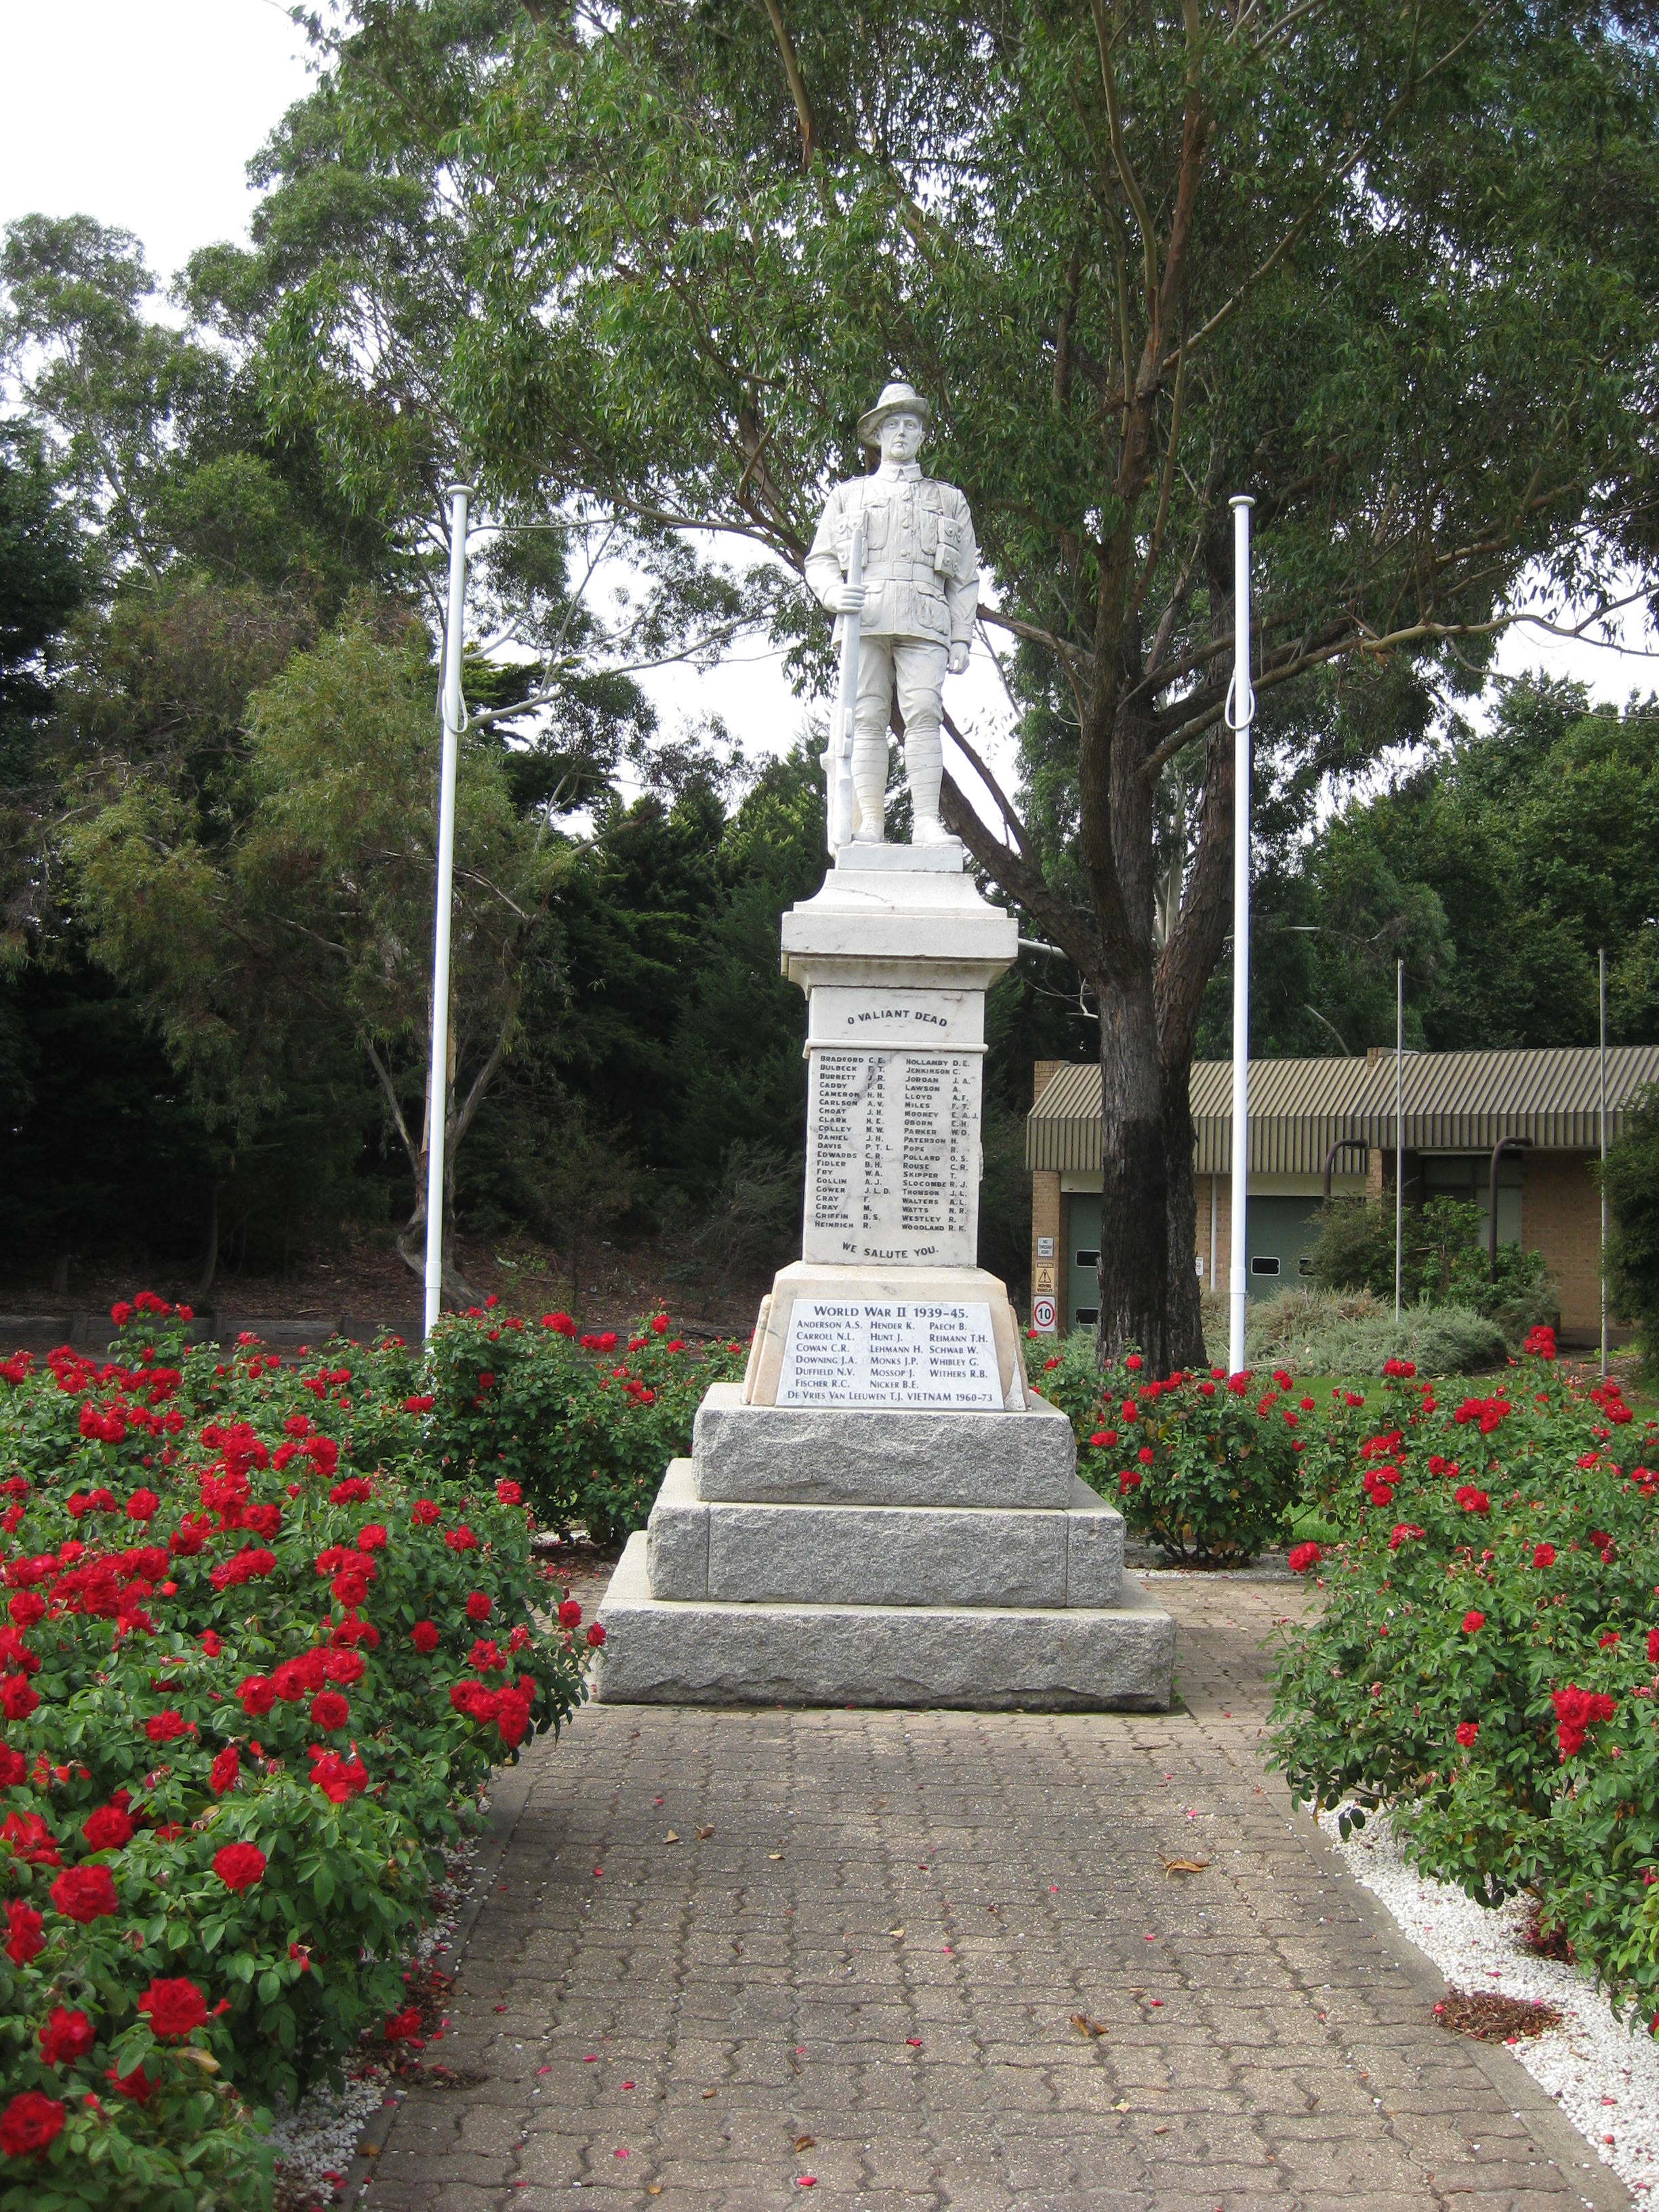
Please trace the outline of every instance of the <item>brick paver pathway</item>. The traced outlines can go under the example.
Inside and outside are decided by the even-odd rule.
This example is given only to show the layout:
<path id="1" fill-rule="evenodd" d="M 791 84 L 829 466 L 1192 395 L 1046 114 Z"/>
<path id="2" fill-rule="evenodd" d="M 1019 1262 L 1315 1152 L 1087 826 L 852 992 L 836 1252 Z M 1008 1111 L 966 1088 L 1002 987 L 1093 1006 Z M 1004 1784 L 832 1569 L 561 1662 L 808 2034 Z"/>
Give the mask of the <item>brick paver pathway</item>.
<path id="1" fill-rule="evenodd" d="M 388 2115 L 368 2202 L 374 2212 L 495 2212 L 592 2201 L 678 2212 L 765 2212 L 790 2204 L 983 2212 L 1066 2206 L 1144 2212 L 1443 2206 L 1454 2212 L 1628 2204 L 1626 2194 L 1507 2053 L 1453 2038 L 1430 2020 L 1440 1981 L 1338 1866 L 1260 1762 L 1267 1636 L 1304 1595 L 1285 1582 L 1161 1576 L 1158 1592 L 1178 1615 L 1180 1710 L 1164 1717 L 590 1708 L 507 1778 L 443 2044 L 428 2055 L 479 2079 L 468 2087 L 417 2087 Z M 1209 1861 L 1202 1873 L 1165 1875 L 1174 1858 Z"/>

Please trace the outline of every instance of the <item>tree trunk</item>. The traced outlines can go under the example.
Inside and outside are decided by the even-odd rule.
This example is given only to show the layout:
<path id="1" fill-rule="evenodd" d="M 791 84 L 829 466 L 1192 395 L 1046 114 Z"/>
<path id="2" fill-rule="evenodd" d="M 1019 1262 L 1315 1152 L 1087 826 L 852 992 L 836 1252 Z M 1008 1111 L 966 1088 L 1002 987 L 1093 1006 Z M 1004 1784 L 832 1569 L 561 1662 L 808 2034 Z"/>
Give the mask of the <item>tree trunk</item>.
<path id="1" fill-rule="evenodd" d="M 220 1185 L 216 1177 L 211 1194 L 208 1248 L 202 1273 L 192 1292 L 192 1303 L 204 1303 L 212 1290 L 218 1267 L 220 1237 Z"/>
<path id="2" fill-rule="evenodd" d="M 1103 1124 L 1103 1190 L 1099 1271 L 1101 1358 L 1103 1362 L 1138 1350 L 1153 1376 L 1164 1376 L 1176 1362 L 1169 1322 L 1170 1241 L 1164 1112 L 1150 971 L 1136 985 L 1101 998 L 1101 1048 Z"/>
<path id="3" fill-rule="evenodd" d="M 427 1202 L 424 1172 L 417 1186 L 418 1195 L 415 1209 L 395 1240 L 395 1249 L 406 1266 L 424 1283 L 426 1258 Z M 480 1303 L 478 1294 L 451 1261 L 453 1231 L 453 1213 L 446 1222 L 441 1267 L 441 1291 L 453 1307 Z"/>

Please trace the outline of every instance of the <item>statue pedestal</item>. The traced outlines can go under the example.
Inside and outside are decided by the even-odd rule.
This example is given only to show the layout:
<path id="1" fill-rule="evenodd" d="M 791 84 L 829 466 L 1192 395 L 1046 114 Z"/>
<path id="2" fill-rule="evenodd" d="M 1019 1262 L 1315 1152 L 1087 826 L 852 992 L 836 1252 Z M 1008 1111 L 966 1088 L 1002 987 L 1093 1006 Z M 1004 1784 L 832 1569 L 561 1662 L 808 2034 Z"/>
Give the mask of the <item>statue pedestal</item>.
<path id="1" fill-rule="evenodd" d="M 599 1609 L 607 1638 L 595 1665 L 593 1694 L 605 1701 L 1164 1709 L 1171 1697 L 1174 1624 L 1123 1572 L 1122 1517 L 1078 1479 L 1070 1422 L 1028 1389 L 1017 1321 L 1001 1281 L 976 1266 L 985 990 L 1017 956 L 1017 922 L 981 898 L 953 840 L 939 845 L 844 847 L 818 894 L 782 917 L 782 968 L 808 993 L 808 1131 L 803 1260 L 781 1271 L 763 1305 L 743 1385 L 715 1385 L 697 1413 L 692 1458 L 672 1464 L 645 1530 L 631 1539 Z"/>

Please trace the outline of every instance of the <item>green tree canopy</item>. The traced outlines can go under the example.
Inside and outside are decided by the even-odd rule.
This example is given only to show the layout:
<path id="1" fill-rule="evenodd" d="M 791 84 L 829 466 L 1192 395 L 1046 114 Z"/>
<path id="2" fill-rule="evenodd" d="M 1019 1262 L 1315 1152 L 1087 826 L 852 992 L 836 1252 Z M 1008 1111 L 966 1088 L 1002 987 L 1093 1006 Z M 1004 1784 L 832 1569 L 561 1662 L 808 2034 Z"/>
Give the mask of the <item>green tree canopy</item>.
<path id="1" fill-rule="evenodd" d="M 1227 930 L 1232 746 L 1222 726 L 1231 632 L 1229 494 L 1255 500 L 1262 735 L 1308 768 L 1353 765 L 1441 697 L 1474 687 L 1523 575 L 1582 599 L 1654 545 L 1650 391 L 1658 252 L 1651 26 L 1628 9 L 1430 0 L 1401 9 L 1337 0 L 1143 8 L 1106 0 L 686 9 L 650 0 L 594 16 L 550 4 L 428 7 L 380 0 L 352 9 L 324 85 L 272 145 L 269 239 L 330 192 L 356 212 L 348 250 L 265 265 L 258 335 L 268 387 L 327 426 L 343 471 L 368 470 L 397 378 L 357 343 L 386 254 L 398 256 L 402 301 L 422 277 L 408 223 L 444 214 L 446 384 L 460 447 L 503 500 L 586 500 L 635 529 L 726 532 L 798 571 L 828 481 L 861 466 L 854 423 L 890 373 L 910 375 L 937 407 L 937 469 L 968 490 L 994 584 L 982 616 L 1026 702 L 1051 793 L 1026 819 L 1014 794 L 989 791 L 990 830 L 953 783 L 946 811 L 984 869 L 1073 960 L 1099 1000 L 1105 1126 L 1103 1336 L 1173 1364 L 1198 1356 L 1187 1079 L 1203 992 Z M 821 672 L 825 629 L 793 590 L 758 608 Z M 1170 851 L 1168 770 L 1190 793 Z"/>

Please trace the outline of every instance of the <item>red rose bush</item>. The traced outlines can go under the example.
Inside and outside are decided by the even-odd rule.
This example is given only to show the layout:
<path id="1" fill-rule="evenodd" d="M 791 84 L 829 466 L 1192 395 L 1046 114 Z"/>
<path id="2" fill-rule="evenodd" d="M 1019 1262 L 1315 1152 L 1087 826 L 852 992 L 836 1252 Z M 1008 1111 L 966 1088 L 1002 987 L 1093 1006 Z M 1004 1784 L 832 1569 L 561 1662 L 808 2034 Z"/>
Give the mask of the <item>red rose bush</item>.
<path id="1" fill-rule="evenodd" d="M 1366 1805 L 1385 1805 L 1403 1846 L 1420 1870 L 1492 1904 L 1522 1888 L 1536 1893 L 1543 1918 L 1620 1998 L 1651 2015 L 1659 1999 L 1659 1430 L 1635 1419 L 1615 1382 L 1585 1390 L 1561 1381 L 1549 1332 L 1537 1330 L 1504 1389 L 1478 1397 L 1393 1377 L 1378 1407 L 1335 1408 L 1317 1449 L 1319 1509 L 1340 1532 L 1339 1541 L 1302 1547 L 1325 1592 L 1322 1611 L 1289 1633 L 1277 1680 L 1273 1751 L 1297 1796 L 1359 1825 Z"/>
<path id="2" fill-rule="evenodd" d="M 292 2098 L 404 2002 L 402 1964 L 431 1910 L 432 1887 L 490 1771 L 580 1702 L 587 1646 L 577 1620 L 546 1618 L 522 1491 L 493 1450 L 442 1429 L 404 1346 L 335 1347 L 294 1370 L 252 1343 L 185 1350 L 182 1313 L 145 1296 L 116 1310 L 121 1339 L 106 1361 L 67 1349 L 0 1366 L 0 2212 L 133 2205 L 190 2212 L 235 2194 L 268 2203 L 271 2183 L 258 2115 L 276 2096 Z"/>

